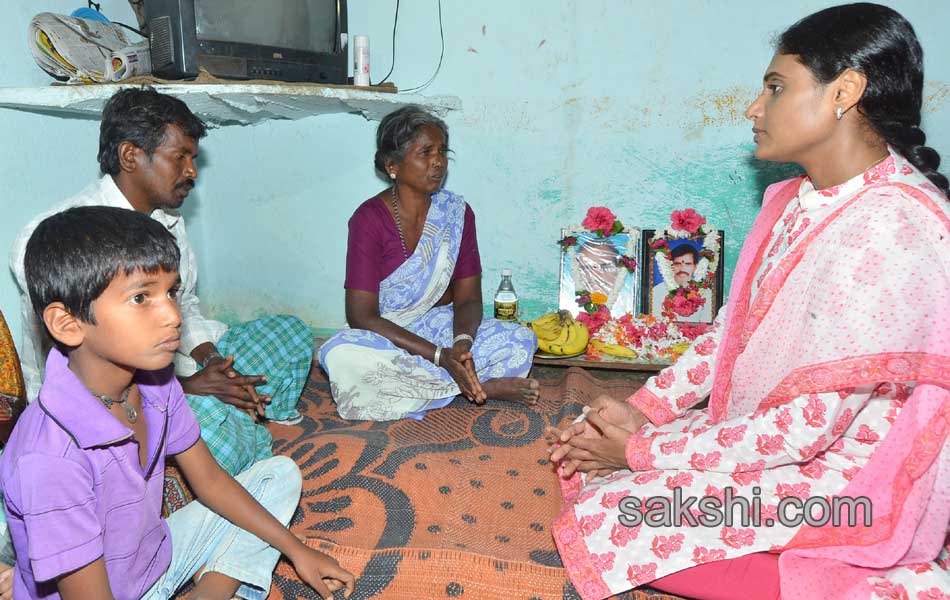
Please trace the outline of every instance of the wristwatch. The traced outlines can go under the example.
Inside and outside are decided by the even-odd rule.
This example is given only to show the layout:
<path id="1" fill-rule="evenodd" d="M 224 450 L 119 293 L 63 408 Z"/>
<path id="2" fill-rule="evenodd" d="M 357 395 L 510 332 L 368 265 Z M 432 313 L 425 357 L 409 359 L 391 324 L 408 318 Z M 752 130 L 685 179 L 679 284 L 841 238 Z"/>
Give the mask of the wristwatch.
<path id="1" fill-rule="evenodd" d="M 207 354 L 201 363 L 201 368 L 206 368 L 213 358 L 219 358 L 224 359 L 223 355 L 218 352 L 216 349 Z"/>

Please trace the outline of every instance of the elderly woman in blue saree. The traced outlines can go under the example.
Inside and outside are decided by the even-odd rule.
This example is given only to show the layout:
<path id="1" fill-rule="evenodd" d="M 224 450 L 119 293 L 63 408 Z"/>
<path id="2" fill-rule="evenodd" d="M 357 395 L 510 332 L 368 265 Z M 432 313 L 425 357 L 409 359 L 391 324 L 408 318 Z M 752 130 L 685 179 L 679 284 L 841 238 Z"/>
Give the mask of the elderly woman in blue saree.
<path id="1" fill-rule="evenodd" d="M 416 106 L 407 106 L 384 117 L 377 132 L 376 167 L 393 185 L 362 204 L 349 220 L 345 302 L 347 323 L 353 328 L 341 330 L 321 347 L 318 357 L 329 378 L 338 413 L 346 419 L 391 420 L 407 417 L 422 418 L 425 411 L 446 406 L 460 394 L 479 405 L 489 398 L 533 404 L 539 396 L 537 380 L 527 379 L 537 341 L 531 329 L 507 322 L 482 318 L 481 268 L 473 212 L 463 198 L 442 188 L 447 169 L 448 129 L 444 122 Z"/>

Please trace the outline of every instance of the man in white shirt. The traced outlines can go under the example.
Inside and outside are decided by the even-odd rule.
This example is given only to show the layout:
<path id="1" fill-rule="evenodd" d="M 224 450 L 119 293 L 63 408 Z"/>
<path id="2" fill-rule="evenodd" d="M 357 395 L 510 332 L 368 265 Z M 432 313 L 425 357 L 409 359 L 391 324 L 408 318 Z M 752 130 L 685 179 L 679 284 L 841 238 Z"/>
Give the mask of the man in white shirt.
<path id="1" fill-rule="evenodd" d="M 34 400 L 39 392 L 49 345 L 43 324 L 33 314 L 27 290 L 23 264 L 26 244 L 37 224 L 47 216 L 74 206 L 93 205 L 116 206 L 145 213 L 164 225 L 175 236 L 181 252 L 179 304 L 182 318 L 180 347 L 175 359 L 176 373 L 202 428 L 202 436 L 220 464 L 234 476 L 271 454 L 271 435 L 258 421 L 266 417 L 278 421 L 300 420 L 296 405 L 311 365 L 313 336 L 308 328 L 296 317 L 272 316 L 228 328 L 225 324 L 203 317 L 197 295 L 197 265 L 179 209 L 197 179 L 198 140 L 206 134 L 205 126 L 182 101 L 149 88 L 120 90 L 110 99 L 103 110 L 98 158 L 103 176 L 75 196 L 31 221 L 20 233 L 10 251 L 10 266 L 21 289 L 23 340 L 20 356 L 29 400 Z"/>
<path id="2" fill-rule="evenodd" d="M 699 258 L 698 252 L 690 243 L 682 243 L 673 248 L 670 253 L 674 286 L 670 288 L 664 280 L 652 288 L 652 314 L 657 317 L 663 312 L 663 303 L 670 291 L 687 286 L 692 281 Z M 676 321 L 691 322 L 709 322 L 713 321 L 711 289 L 706 288 L 700 288 L 699 293 L 706 302 L 691 315 L 676 315 Z"/>

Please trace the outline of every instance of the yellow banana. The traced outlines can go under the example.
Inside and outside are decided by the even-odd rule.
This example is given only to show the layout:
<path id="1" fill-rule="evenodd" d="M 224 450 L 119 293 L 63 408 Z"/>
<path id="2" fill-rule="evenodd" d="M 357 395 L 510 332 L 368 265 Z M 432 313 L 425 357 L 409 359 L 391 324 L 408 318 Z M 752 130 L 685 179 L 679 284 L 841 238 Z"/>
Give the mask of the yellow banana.
<path id="1" fill-rule="evenodd" d="M 532 324 L 529 325 L 540 341 L 541 340 L 552 341 L 558 338 L 562 332 L 563 328 L 556 323 L 552 326 L 546 327 L 539 325 Z"/>
<path id="2" fill-rule="evenodd" d="M 578 354 L 586 349 L 589 339 L 589 332 L 585 324 L 575 321 L 568 314 L 569 322 L 563 328 L 565 335 L 554 341 L 548 342 L 546 341 L 543 346 L 539 341 L 539 346 L 542 350 L 551 354 L 564 355 Z"/>
<path id="3" fill-rule="evenodd" d="M 562 346 L 567 340 L 570 333 L 570 327 L 561 327 L 557 336 L 551 339 L 547 339 L 539 337 L 539 348 L 544 352 L 555 354 L 561 354 L 561 352 L 553 349 L 553 348 Z"/>
<path id="4" fill-rule="evenodd" d="M 602 353 L 618 357 L 632 359 L 638 358 L 638 354 L 633 350 L 626 346 L 611 343 L 607 343 L 597 340 L 591 340 L 590 344 L 597 350 Z"/>
<path id="5" fill-rule="evenodd" d="M 538 326 L 546 328 L 559 325 L 560 321 L 559 314 L 558 312 L 550 312 L 530 322 L 532 326 Z"/>
<path id="6" fill-rule="evenodd" d="M 562 318 L 560 312 L 552 312 L 532 321 L 527 324 L 534 332 L 539 340 L 553 341 L 560 336 L 562 327 Z"/>

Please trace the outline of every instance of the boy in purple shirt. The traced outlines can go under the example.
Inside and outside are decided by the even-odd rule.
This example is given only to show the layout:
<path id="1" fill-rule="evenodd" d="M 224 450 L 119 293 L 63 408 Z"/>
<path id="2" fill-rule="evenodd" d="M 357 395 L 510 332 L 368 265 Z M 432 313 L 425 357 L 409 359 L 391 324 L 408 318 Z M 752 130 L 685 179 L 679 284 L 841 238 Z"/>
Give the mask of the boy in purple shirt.
<path id="1" fill-rule="evenodd" d="M 17 560 L 14 576 L 14 596 L 19 599 L 167 599 L 200 571 L 192 600 L 266 597 L 272 572 L 281 552 L 289 558 L 301 578 L 324 597 L 344 586 L 350 595 L 355 579 L 332 558 L 305 545 L 285 528 L 300 501 L 301 475 L 291 459 L 277 456 L 260 462 L 234 479 L 220 468 L 201 439 L 198 425 L 170 366 L 179 340 L 180 317 L 177 302 L 179 252 L 172 234 L 148 216 L 118 207 L 77 207 L 49 217 L 37 227 L 27 246 L 25 263 L 31 303 L 57 345 L 48 356 L 46 377 L 38 399 L 23 413 L 0 460 L 0 482 Z M 164 456 L 173 454 L 198 499 L 165 520 L 161 517 Z"/>

